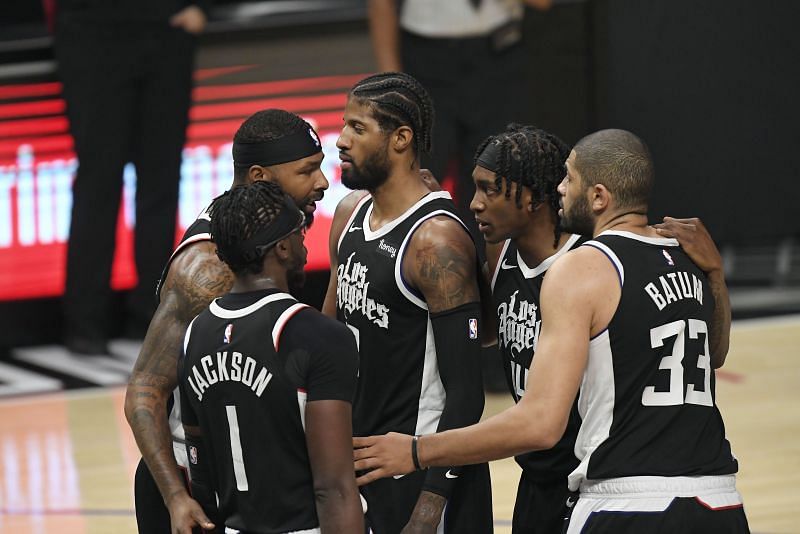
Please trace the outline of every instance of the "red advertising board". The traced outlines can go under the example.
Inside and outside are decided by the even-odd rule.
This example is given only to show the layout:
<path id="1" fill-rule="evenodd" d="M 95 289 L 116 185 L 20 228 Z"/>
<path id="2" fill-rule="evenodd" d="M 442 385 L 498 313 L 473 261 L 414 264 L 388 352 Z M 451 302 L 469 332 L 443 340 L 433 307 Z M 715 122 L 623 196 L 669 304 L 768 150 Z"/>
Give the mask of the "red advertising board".
<path id="1" fill-rule="evenodd" d="M 13 300 L 61 295 L 63 291 L 65 258 L 71 210 L 71 186 L 78 164 L 74 154 L 59 82 L 0 85 L 0 300 Z M 231 138 L 241 122 L 252 113 L 265 108 L 282 108 L 299 114 L 316 126 L 320 135 L 325 155 L 323 170 L 331 185 L 317 209 L 314 225 L 306 236 L 309 257 L 308 269 L 325 269 L 328 265 L 327 238 L 331 219 L 337 203 L 348 192 L 340 183 L 336 142 L 347 91 L 362 75 L 333 76 L 250 83 L 226 83 L 226 76 L 252 68 L 248 66 L 198 70 L 182 167 L 178 219 L 180 234 L 213 198 L 228 188 L 232 180 Z M 136 284 L 132 237 L 136 176 L 134 167 L 128 164 L 124 173 L 124 184 L 117 230 L 117 243 L 111 284 L 114 289 L 128 289 Z"/>

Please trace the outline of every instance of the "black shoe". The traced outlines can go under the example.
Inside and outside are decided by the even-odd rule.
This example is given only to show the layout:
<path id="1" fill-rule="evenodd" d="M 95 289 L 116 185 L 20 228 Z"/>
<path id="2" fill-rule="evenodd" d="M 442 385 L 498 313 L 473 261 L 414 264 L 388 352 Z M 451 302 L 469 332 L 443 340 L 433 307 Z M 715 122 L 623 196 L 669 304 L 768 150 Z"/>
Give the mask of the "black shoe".
<path id="1" fill-rule="evenodd" d="M 109 354 L 109 349 L 107 341 L 104 339 L 88 338 L 71 336 L 66 338 L 65 343 L 66 348 L 73 354 L 86 355 L 105 355 Z"/>

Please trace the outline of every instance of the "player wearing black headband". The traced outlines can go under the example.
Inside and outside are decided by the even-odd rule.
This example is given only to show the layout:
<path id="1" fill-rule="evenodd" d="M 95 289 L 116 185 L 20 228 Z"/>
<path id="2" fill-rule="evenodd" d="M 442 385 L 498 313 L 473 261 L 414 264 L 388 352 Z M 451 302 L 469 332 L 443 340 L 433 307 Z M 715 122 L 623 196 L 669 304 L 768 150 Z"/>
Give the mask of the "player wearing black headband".
<path id="1" fill-rule="evenodd" d="M 430 150 L 433 107 L 426 90 L 413 78 L 403 73 L 383 73 L 361 80 L 351 90 L 344 113 L 344 125 L 337 144 L 342 162 L 342 183 L 350 188 L 368 190 L 350 194 L 338 206 L 330 233 L 331 279 L 324 309 L 327 314 L 339 317 L 355 334 L 360 346 L 359 382 L 353 410 L 354 435 L 359 436 L 395 431 L 422 434 L 468 425 L 480 418 L 484 405 L 478 333 L 480 315 L 476 249 L 447 192 L 431 192 L 420 178 L 419 155 Z M 488 465 L 484 463 L 459 469 L 439 468 L 365 485 L 361 490 L 368 504 L 367 521 L 375 534 L 410 532 L 484 533 L 493 531 Z"/>
<path id="2" fill-rule="evenodd" d="M 352 466 L 351 402 L 355 391 L 358 354 L 353 335 L 340 323 L 297 301 L 286 291 L 303 277 L 306 254 L 302 231 L 307 221 L 303 213 L 276 184 L 262 181 L 234 188 L 214 201 L 211 210 L 211 232 L 220 257 L 235 274 L 232 291 L 217 299 L 189 325 L 184 343 L 185 353 L 179 364 L 182 416 L 192 481 L 192 493 L 228 532 L 267 533 L 357 533 L 363 530 L 363 515 Z"/>
<path id="3" fill-rule="evenodd" d="M 187 491 L 187 462 L 180 419 L 180 403 L 175 400 L 177 361 L 181 351 L 184 333 L 190 321 L 215 298 L 227 292 L 233 284 L 233 276 L 229 268 L 216 256 L 216 245 L 211 241 L 209 213 L 203 212 L 187 230 L 164 270 L 157 292 L 159 306 L 152 320 L 130 379 L 125 404 L 125 413 L 143 457 L 136 471 L 135 492 L 137 520 L 141 533 L 189 533 L 194 524 L 209 528 L 211 523 Z M 316 201 L 321 199 L 328 183 L 320 168 L 323 156 L 318 136 L 311 126 L 297 115 L 281 110 L 272 109 L 255 113 L 241 125 L 234 138 L 234 175 L 232 187 L 263 180 L 277 182 L 309 217 L 313 215 Z"/>
<path id="4" fill-rule="evenodd" d="M 562 233 L 558 224 L 559 195 L 557 189 L 566 171 L 564 165 L 570 148 L 557 137 L 533 126 L 509 125 L 506 131 L 488 138 L 479 146 L 472 175 L 476 189 L 470 207 L 486 243 L 487 270 L 492 288 L 492 309 L 485 314 L 488 335 L 483 343 L 497 342 L 510 392 L 517 403 L 525 393 L 527 378 L 541 327 L 540 291 L 547 270 L 556 259 L 586 240 L 577 235 Z M 567 475 L 579 464 L 573 450 L 580 421 L 574 405 L 564 435 L 552 449 L 519 455 L 515 459 L 522 469 L 513 516 L 513 534 L 534 534 L 560 532 L 568 498 Z"/>

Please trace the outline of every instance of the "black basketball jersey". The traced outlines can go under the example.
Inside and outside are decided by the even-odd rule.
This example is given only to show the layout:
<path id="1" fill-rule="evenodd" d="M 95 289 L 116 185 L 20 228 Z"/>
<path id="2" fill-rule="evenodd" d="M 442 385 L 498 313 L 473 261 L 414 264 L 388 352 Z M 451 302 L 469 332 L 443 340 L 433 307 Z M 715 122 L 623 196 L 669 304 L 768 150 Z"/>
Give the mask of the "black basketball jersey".
<path id="1" fill-rule="evenodd" d="M 376 231 L 370 229 L 369 220 L 373 205 L 371 197 L 367 196 L 358 204 L 342 232 L 338 245 L 337 292 L 337 317 L 352 330 L 359 345 L 359 378 L 353 414 L 354 435 L 376 435 L 392 431 L 410 434 L 435 433 L 445 402 L 445 391 L 439 376 L 434 338 L 427 307 L 422 295 L 408 285 L 402 275 L 402 263 L 405 250 L 414 232 L 424 221 L 437 216 L 449 216 L 460 222 L 449 194 L 445 192 L 434 192 L 425 196 L 395 220 Z"/>
<path id="2" fill-rule="evenodd" d="M 221 516 L 227 527 L 249 533 L 278 533 L 312 529 L 318 527 L 312 474 L 309 464 L 304 428 L 305 402 L 331 399 L 351 402 L 355 389 L 358 352 L 353 337 L 341 324 L 298 302 L 290 295 L 273 290 L 228 295 L 216 300 L 194 320 L 187 331 L 184 356 L 179 373 L 184 423 L 201 426 L 212 465 Z"/>
<path id="3" fill-rule="evenodd" d="M 492 296 L 497 315 L 498 327 L 498 344 L 511 394 L 517 403 L 524 394 L 529 370 L 533 358 L 541 327 L 540 292 L 546 271 L 555 260 L 584 241 L 579 235 L 573 235 L 557 252 L 534 267 L 527 266 L 511 239 L 505 242 L 492 278 Z M 574 452 L 575 440 L 580 422 L 576 405 L 574 405 L 564 434 L 561 439 L 552 449 L 520 455 L 514 458 L 523 470 L 536 480 L 563 479 L 579 464 Z"/>
<path id="4" fill-rule="evenodd" d="M 620 302 L 606 330 L 591 339 L 587 366 L 579 394 L 578 405 L 582 421 L 575 449 L 581 464 L 570 476 L 570 487 L 576 490 L 582 480 L 635 476 L 693 476 L 731 474 L 739 467 L 727 440 L 721 415 L 715 404 L 715 373 L 711 367 L 708 334 L 715 303 L 704 273 L 692 262 L 674 239 L 649 238 L 628 232 L 607 231 L 584 244 L 601 250 L 616 268 L 621 286 Z"/>

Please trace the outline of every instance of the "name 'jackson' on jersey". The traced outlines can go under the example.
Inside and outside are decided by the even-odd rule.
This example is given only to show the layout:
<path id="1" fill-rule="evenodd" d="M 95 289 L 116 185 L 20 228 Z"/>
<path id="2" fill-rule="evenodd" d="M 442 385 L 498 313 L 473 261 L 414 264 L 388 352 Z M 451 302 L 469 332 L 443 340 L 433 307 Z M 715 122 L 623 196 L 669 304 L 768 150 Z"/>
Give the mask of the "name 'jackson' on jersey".
<path id="1" fill-rule="evenodd" d="M 688 257 L 674 239 L 650 238 L 627 232 L 606 231 L 583 245 L 597 248 L 607 256 L 617 270 L 621 286 L 620 303 L 606 330 L 591 339 L 587 366 L 579 394 L 578 407 L 582 420 L 575 448 L 580 464 L 570 476 L 570 489 L 577 490 L 582 480 L 637 476 L 696 476 L 733 474 L 739 469 L 726 437 L 722 417 L 715 403 L 715 373 L 711 366 L 708 332 L 712 322 L 714 303 L 705 275 Z"/>
<path id="2" fill-rule="evenodd" d="M 360 201 L 343 230 L 338 244 L 337 295 L 337 317 L 352 330 L 359 345 L 359 378 L 353 409 L 354 435 L 373 435 L 393 431 L 411 434 L 435 433 L 445 402 L 445 391 L 439 376 L 434 339 L 427 308 L 422 296 L 403 280 L 401 269 L 403 253 L 417 227 L 432 217 L 445 214 L 458 220 L 448 193 L 429 193 L 395 220 L 372 232 L 368 224 L 373 204 L 370 195 Z"/>
<path id="3" fill-rule="evenodd" d="M 527 266 L 511 239 L 505 242 L 492 278 L 492 298 L 498 321 L 498 345 L 510 391 L 516 403 L 524 396 L 530 366 L 535 356 L 535 350 L 541 328 L 541 313 L 539 308 L 541 287 L 548 268 L 561 256 L 579 245 L 582 241 L 579 235 L 572 235 L 557 252 L 534 267 Z M 579 464 L 573 450 L 580 421 L 574 404 L 563 436 L 552 449 L 519 455 L 514 458 L 526 474 L 539 481 L 562 480 Z"/>

